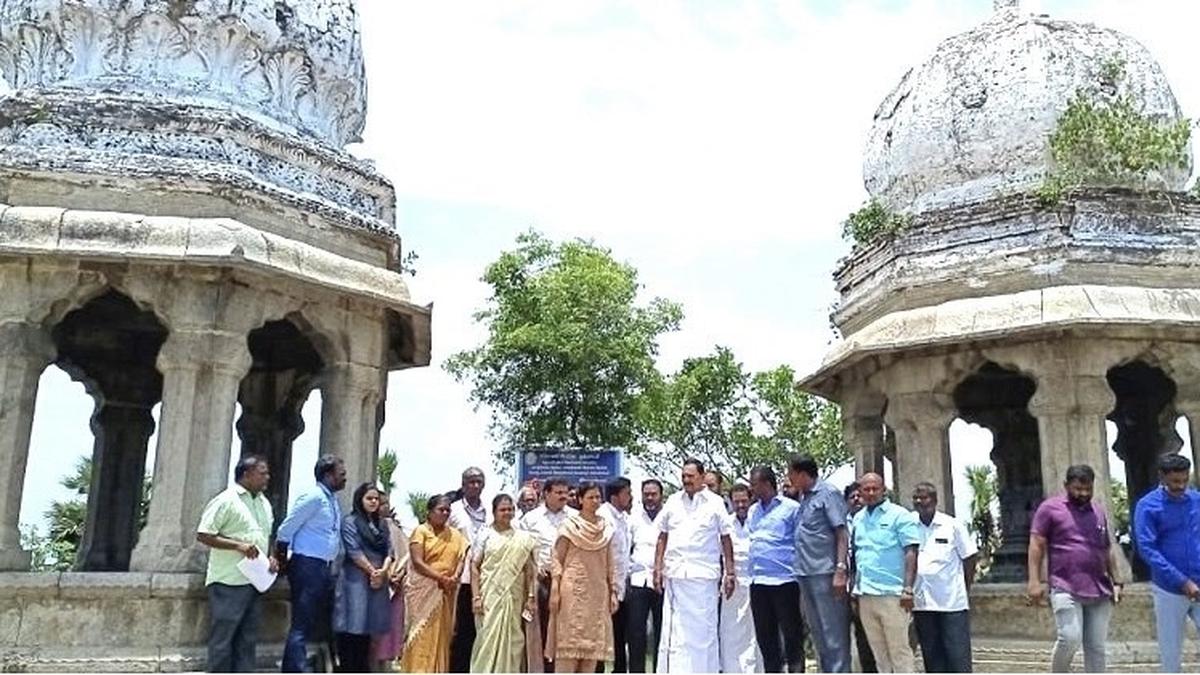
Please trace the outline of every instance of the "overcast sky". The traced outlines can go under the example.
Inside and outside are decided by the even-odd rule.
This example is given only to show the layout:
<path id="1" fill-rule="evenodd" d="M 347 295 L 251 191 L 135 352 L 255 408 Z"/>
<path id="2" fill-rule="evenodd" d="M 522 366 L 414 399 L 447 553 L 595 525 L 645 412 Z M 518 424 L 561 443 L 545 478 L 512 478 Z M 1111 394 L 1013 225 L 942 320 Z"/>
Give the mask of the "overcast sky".
<path id="1" fill-rule="evenodd" d="M 860 160 L 873 112 L 907 69 L 925 60 L 940 40 L 984 21 L 992 11 L 992 0 L 796 0 L 731 2 L 708 0 L 587 3 L 552 0 L 463 3 L 359 0 L 370 91 L 365 142 L 350 150 L 373 161 L 395 183 L 403 244 L 421 256 L 411 286 L 416 302 L 434 302 L 433 366 L 391 376 L 382 446 L 400 453 L 399 492 L 448 490 L 468 464 L 491 468 L 487 418 L 467 404 L 467 391 L 440 368 L 446 356 L 477 344 L 483 333 L 470 319 L 487 297 L 481 271 L 521 232 L 533 226 L 553 237 L 592 237 L 640 270 L 647 293 L 681 301 L 687 314 L 681 330 L 662 339 L 661 367 L 673 371 L 683 359 L 729 345 L 750 370 L 786 363 L 805 373 L 815 367 L 831 340 L 827 317 L 834 295 L 830 273 L 848 247 L 840 238 L 840 221 L 865 199 Z M 1161 62 L 1186 113 L 1200 114 L 1193 3 L 1176 0 L 1026 0 L 1026 7 L 1119 29 L 1141 40 Z M 22 510 L 22 523 L 38 522 L 51 499 L 68 497 L 56 481 L 90 447 L 90 399 L 53 367 L 43 376 Z M 304 410 L 308 429 L 296 443 L 294 481 L 310 482 L 319 426 L 319 404 L 314 395 Z M 958 422 L 952 428 L 955 469 L 986 460 L 991 436 Z M 958 504 L 970 497 L 959 485 Z"/>

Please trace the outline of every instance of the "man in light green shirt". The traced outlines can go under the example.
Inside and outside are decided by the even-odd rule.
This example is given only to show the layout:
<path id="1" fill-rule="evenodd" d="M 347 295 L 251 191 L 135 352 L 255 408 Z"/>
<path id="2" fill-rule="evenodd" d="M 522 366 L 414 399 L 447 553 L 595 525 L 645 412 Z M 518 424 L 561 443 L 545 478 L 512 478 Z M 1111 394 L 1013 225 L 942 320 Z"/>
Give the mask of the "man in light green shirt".
<path id="1" fill-rule="evenodd" d="M 259 592 L 236 566 L 242 558 L 253 559 L 268 555 L 273 516 L 270 503 L 263 493 L 269 482 L 270 474 L 266 460 L 257 456 L 245 456 L 235 466 L 235 484 L 214 497 L 206 506 L 197 530 L 197 541 L 211 548 L 206 575 L 206 583 L 210 604 L 211 623 L 207 667 L 210 672 L 250 672 L 255 670 L 257 631 L 260 615 Z M 268 557 L 271 572 L 277 572 L 277 561 Z"/>

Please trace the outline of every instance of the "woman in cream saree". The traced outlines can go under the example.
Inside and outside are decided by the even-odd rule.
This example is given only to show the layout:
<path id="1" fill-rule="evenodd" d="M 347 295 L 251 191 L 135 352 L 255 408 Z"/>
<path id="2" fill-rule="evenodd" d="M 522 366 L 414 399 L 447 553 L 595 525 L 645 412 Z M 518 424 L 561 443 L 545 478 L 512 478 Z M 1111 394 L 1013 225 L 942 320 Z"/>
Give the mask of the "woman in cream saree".
<path id="1" fill-rule="evenodd" d="M 415 529 L 411 538 L 410 555 L 411 570 L 405 586 L 406 638 L 401 668 L 406 673 L 447 672 L 449 667 L 449 655 L 458 587 L 468 543 L 463 535 L 455 528 L 447 525 L 451 500 L 445 495 L 431 497 L 427 522 Z"/>
<path id="2" fill-rule="evenodd" d="M 474 592 L 473 605 L 478 627 L 470 667 L 472 673 L 509 673 L 522 671 L 528 663 L 522 613 L 535 617 L 536 540 L 528 533 L 514 529 L 511 524 L 515 514 L 515 506 L 511 496 L 501 494 L 493 500 L 494 525 L 482 531 L 472 547 L 472 588 Z M 536 660 L 540 667 L 540 654 Z"/>

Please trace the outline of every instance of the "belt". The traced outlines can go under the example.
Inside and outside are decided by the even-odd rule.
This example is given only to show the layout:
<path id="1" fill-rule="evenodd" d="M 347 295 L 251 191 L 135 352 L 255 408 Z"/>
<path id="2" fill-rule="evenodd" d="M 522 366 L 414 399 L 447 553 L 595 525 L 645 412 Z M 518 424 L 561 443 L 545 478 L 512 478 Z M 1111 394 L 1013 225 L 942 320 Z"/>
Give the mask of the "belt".
<path id="1" fill-rule="evenodd" d="M 293 552 L 292 554 L 292 558 L 303 558 L 323 563 L 328 569 L 333 570 L 336 560 L 326 560 L 322 558 L 300 554 Z"/>

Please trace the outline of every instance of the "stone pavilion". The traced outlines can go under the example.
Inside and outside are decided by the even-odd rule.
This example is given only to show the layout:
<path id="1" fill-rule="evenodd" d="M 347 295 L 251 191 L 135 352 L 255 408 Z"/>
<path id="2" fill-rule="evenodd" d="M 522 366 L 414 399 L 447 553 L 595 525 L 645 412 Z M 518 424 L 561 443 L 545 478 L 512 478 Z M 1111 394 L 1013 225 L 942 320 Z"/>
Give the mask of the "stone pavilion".
<path id="1" fill-rule="evenodd" d="M 343 148 L 359 140 L 366 116 L 366 84 L 358 14 L 352 0 L 0 0 L 0 670 L 176 670 L 202 667 L 208 620 L 202 580 L 206 556 L 193 533 L 204 503 L 227 485 L 234 432 L 244 452 L 266 455 L 272 466 L 271 494 L 277 515 L 285 512 L 292 442 L 304 430 L 299 410 L 312 390 L 321 393 L 320 449 L 343 457 L 353 481 L 373 478 L 389 372 L 430 363 L 430 308 L 413 303 L 403 277 L 394 188 L 384 176 Z M 17 531 L 39 378 L 50 363 L 65 369 L 93 397 L 94 471 L 76 571 L 32 574 Z M 262 659 L 277 657 L 288 613 L 277 593 L 264 611 Z M 139 498 L 158 404 L 157 443 L 148 524 L 138 533 Z"/>
<path id="2" fill-rule="evenodd" d="M 1161 170 L 1146 184 L 1070 190 L 1054 205 L 1035 195 L 1051 170 L 1050 140 L 1061 116 L 1078 90 L 1102 97 L 1131 96 L 1143 113 L 1159 121 L 1180 120 L 1182 113 L 1160 66 L 1139 42 L 1113 30 L 1027 13 L 1013 0 L 997 0 L 994 14 L 980 26 L 942 42 L 926 62 L 910 70 L 877 109 L 865 152 L 863 177 L 872 200 L 912 217 L 912 224 L 893 239 L 855 248 L 833 274 L 841 298 L 831 316 L 842 337 L 803 386 L 842 404 L 845 442 L 853 450 L 858 472 L 883 472 L 885 456 L 893 463 L 895 493 L 905 506 L 917 481 L 936 484 L 944 508 L 953 513 L 952 463 L 947 429 L 957 417 L 993 433 L 992 459 L 997 469 L 1003 546 L 997 556 L 991 581 L 1023 581 L 1030 519 L 1041 499 L 1060 490 L 1067 466 L 1084 462 L 1097 469 L 1097 498 L 1109 503 L 1107 420 L 1118 428 L 1115 450 L 1125 463 L 1128 492 L 1133 499 L 1155 486 L 1157 457 L 1181 450 L 1176 419 L 1187 417 L 1195 448 L 1200 442 L 1200 200 L 1185 191 L 1192 164 Z M 974 593 L 973 625 L 981 668 L 1045 670 L 1054 633 L 1049 610 L 1025 608 L 1023 583 L 978 584 Z M 1121 669 L 1157 669 L 1150 591 L 1138 583 L 1114 616 L 1112 665 Z M 1119 79 L 1105 64 L 1116 61 L 1124 67 Z M 1144 565 L 1134 560 L 1133 575 L 1145 580 Z M 1193 641 L 1187 659 L 1198 661 Z"/>

